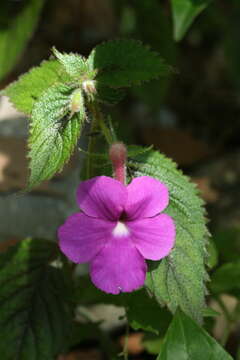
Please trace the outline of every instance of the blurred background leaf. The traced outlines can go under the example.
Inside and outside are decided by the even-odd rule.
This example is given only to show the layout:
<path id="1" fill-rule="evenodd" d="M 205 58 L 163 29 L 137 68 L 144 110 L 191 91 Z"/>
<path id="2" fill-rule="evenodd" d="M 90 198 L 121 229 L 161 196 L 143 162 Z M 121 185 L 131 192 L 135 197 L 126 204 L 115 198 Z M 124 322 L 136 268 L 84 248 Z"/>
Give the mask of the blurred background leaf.
<path id="1" fill-rule="evenodd" d="M 174 37 L 176 41 L 180 41 L 184 36 L 187 31 L 197 16 L 207 7 L 210 2 L 209 0 L 171 0 L 173 16 L 174 28 Z"/>
<path id="2" fill-rule="evenodd" d="M 0 28 L 0 81 L 12 70 L 22 53 L 26 46 L 28 41 L 31 37 L 37 25 L 40 14 L 45 0 L 30 0 L 24 1 L 22 1 L 23 5 L 22 6 L 15 16 L 9 13 L 10 5 L 11 1 L 3 1 L 3 9 L 1 3 Z"/>

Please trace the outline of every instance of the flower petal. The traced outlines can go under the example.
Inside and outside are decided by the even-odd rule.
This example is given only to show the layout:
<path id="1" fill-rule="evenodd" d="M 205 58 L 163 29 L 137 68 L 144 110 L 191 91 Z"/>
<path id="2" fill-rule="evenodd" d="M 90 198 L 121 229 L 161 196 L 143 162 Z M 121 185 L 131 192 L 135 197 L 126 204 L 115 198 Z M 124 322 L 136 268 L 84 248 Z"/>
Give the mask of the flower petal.
<path id="1" fill-rule="evenodd" d="M 96 256 L 91 262 L 90 271 L 91 278 L 96 287 L 108 293 L 117 294 L 121 292 L 130 292 L 139 288 L 144 285 L 147 268 L 147 266 L 144 259 L 131 241 L 127 235 L 122 237 L 118 237 L 112 238 L 100 252 Z"/>
<path id="2" fill-rule="evenodd" d="M 123 184 L 116 180 L 112 178 L 104 176 L 99 176 L 83 182 L 79 185 L 77 192 L 77 199 L 79 206 L 83 212 L 90 216 L 111 220 L 117 220 L 123 209 L 123 207 L 127 199 L 127 192 L 126 188 Z"/>
<path id="3" fill-rule="evenodd" d="M 165 214 L 161 214 L 152 218 L 131 221 L 126 223 L 126 225 L 130 231 L 132 240 L 139 251 L 145 259 L 155 260 L 159 260 L 168 255 L 173 247 L 174 246 L 176 233 L 175 232 L 175 225 L 173 219 L 169 215 Z"/>
<path id="4" fill-rule="evenodd" d="M 127 203 L 125 207 L 125 210 L 127 214 L 127 218 L 130 219 L 146 218 L 154 216 L 158 214 L 162 211 L 167 207 L 169 201 L 168 190 L 167 186 L 156 179 L 146 176 L 142 176 L 133 179 L 131 183 L 127 186 L 128 196 Z"/>
<path id="5" fill-rule="evenodd" d="M 116 222 L 112 222 L 100 219 L 92 218 L 82 213 L 76 213 L 69 217 L 63 225 L 59 227 L 58 231 L 59 245 L 62 252 L 72 261 L 76 263 L 81 263 L 90 261 L 104 246 L 111 233 L 113 229 L 116 225 Z"/>

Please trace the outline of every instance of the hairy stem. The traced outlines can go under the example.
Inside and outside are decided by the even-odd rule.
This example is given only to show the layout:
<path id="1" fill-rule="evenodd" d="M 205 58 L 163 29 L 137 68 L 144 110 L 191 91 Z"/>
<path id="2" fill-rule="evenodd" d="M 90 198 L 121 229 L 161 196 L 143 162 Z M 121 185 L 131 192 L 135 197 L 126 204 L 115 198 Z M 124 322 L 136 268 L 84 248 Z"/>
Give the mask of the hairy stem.
<path id="1" fill-rule="evenodd" d="M 105 138 L 106 142 L 110 145 L 112 144 L 114 140 L 111 132 L 109 128 L 106 126 L 103 115 L 98 104 L 95 102 L 89 102 L 87 106 L 89 110 L 91 113 L 92 118 L 91 131 L 89 131 L 93 134 L 98 130 L 100 129 L 102 134 Z M 95 144 L 96 140 L 95 137 L 90 135 L 88 146 L 88 154 L 86 174 L 87 174 L 87 178 L 90 178 L 92 174 L 92 160 L 90 155 L 94 152 L 95 148 Z"/>
<path id="2" fill-rule="evenodd" d="M 101 131 L 105 138 L 107 143 L 110 145 L 112 144 L 114 140 L 112 137 L 111 131 L 109 129 L 106 125 L 104 119 L 103 115 L 98 104 L 96 103 L 90 103 L 88 107 L 92 114 L 93 120 L 95 122 L 98 124 L 101 130 Z"/>

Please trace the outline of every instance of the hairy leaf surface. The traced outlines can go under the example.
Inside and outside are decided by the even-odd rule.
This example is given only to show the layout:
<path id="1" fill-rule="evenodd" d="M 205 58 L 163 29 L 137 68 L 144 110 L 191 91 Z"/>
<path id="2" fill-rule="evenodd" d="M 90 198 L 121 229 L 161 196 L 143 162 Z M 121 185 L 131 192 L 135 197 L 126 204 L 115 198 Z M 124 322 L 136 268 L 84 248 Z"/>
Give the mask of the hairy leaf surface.
<path id="1" fill-rule="evenodd" d="M 96 78 L 101 84 L 113 87 L 124 87 L 134 85 L 139 85 L 142 81 L 147 81 L 168 75 L 171 71 L 170 67 L 164 63 L 163 59 L 156 53 L 150 50 L 139 42 L 134 40 L 114 40 L 99 45 L 89 54 L 88 62 L 90 69 L 97 69 L 98 71 Z"/>
<path id="2" fill-rule="evenodd" d="M 29 189 L 37 185 L 42 181 L 51 178 L 55 173 L 60 171 L 71 155 L 79 137 L 85 116 L 84 101 L 82 97 L 78 112 L 71 114 L 71 101 L 74 90 L 71 86 L 60 84 L 53 86 L 43 94 L 39 101 L 35 105 L 32 114 L 31 134 L 29 142 L 30 150 L 29 154 L 31 159 L 30 164 L 31 174 L 29 184 Z"/>
<path id="3" fill-rule="evenodd" d="M 174 218 L 177 233 L 175 246 L 169 256 L 158 262 L 150 262 L 149 266 L 150 270 L 147 282 L 147 285 L 154 294 L 159 302 L 168 306 L 173 313 L 178 306 L 196 320 L 201 321 L 204 304 L 204 299 L 206 274 L 204 265 L 205 259 L 205 246 L 207 231 L 206 231 L 203 205 L 203 201 L 198 196 L 195 186 L 177 169 L 175 164 L 169 159 L 157 152 L 150 151 L 139 155 L 129 161 L 131 175 L 135 177 L 145 175 L 157 178 L 168 186 L 170 198 L 170 203 L 165 212 Z"/>
<path id="4" fill-rule="evenodd" d="M 44 92 L 51 86 L 60 82 L 69 80 L 62 65 L 56 60 L 51 60 L 49 61 L 44 61 L 37 67 L 32 68 L 30 71 L 21 76 L 20 76 L 18 80 L 10 84 L 7 88 L 2 91 L 2 94 L 8 96 L 15 107 L 20 111 L 30 116 L 34 104 Z"/>
<path id="5" fill-rule="evenodd" d="M 75 78 L 79 78 L 87 72 L 89 68 L 88 65 L 86 61 L 81 55 L 72 53 L 66 54 L 68 53 L 63 53 L 59 52 L 56 48 L 53 48 L 53 52 L 54 54 L 58 60 L 64 67 L 66 71 L 71 77 Z"/>

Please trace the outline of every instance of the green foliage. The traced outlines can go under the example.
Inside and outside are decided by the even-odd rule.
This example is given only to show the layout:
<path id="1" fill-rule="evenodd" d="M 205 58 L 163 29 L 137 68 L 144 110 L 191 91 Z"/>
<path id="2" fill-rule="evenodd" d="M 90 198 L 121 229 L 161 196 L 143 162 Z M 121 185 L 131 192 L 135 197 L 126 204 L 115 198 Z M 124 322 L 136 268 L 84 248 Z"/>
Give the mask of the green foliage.
<path id="1" fill-rule="evenodd" d="M 237 262 L 227 263 L 218 268 L 212 275 L 211 280 L 210 287 L 213 293 L 222 293 L 226 292 L 231 293 L 237 290 L 239 295 L 240 291 L 240 261 L 235 261 Z"/>
<path id="2" fill-rule="evenodd" d="M 164 64 L 163 60 L 155 53 L 150 50 L 139 42 L 134 40 L 114 40 L 96 46 L 91 53 L 87 61 L 90 69 L 94 70 L 95 69 L 99 70 L 96 79 L 100 83 L 112 87 L 125 87 L 133 85 L 139 85 L 142 81 L 147 81 L 171 74 L 171 69 L 168 65 Z"/>
<path id="3" fill-rule="evenodd" d="M 17 109 L 31 116 L 30 149 L 29 155 L 31 159 L 30 165 L 31 173 L 29 184 L 29 189 L 37 185 L 42 181 L 51 178 L 56 172 L 60 171 L 65 163 L 69 158 L 75 146 L 80 133 L 82 124 L 86 116 L 84 103 L 101 102 L 109 104 L 115 104 L 121 100 L 124 94 L 121 89 L 114 89 L 114 87 L 124 87 L 143 82 L 170 73 L 170 67 L 164 64 L 160 57 L 136 41 L 132 40 L 116 40 L 96 46 L 86 61 L 81 55 L 61 53 L 54 48 L 53 52 L 57 59 L 43 63 L 23 76 L 16 82 L 8 86 L 2 93 L 8 96 Z M 92 89 L 88 90 L 87 85 L 88 80 L 93 80 Z M 78 95 L 75 91 L 75 98 L 72 94 L 74 89 L 78 89 Z"/>
<path id="4" fill-rule="evenodd" d="M 203 312 L 203 316 L 207 318 L 207 317 L 212 318 L 216 317 L 220 315 L 221 314 L 209 307 L 206 307 L 208 308 L 205 308 Z"/>
<path id="5" fill-rule="evenodd" d="M 101 84 L 97 82 L 96 86 L 97 94 L 97 100 L 100 102 L 110 105 L 114 105 L 118 103 L 123 99 L 125 95 L 125 91 L 122 89 L 116 89 L 101 85 Z"/>
<path id="6" fill-rule="evenodd" d="M 39 98 L 42 94 L 45 91 L 52 85 L 63 81 L 68 79 L 63 68 L 60 63 L 55 60 L 51 60 L 49 61 L 43 61 L 40 66 L 36 67 L 32 69 L 27 73 L 23 75 L 16 81 L 12 83 L 6 88 L 2 92 L 2 94 L 8 96 L 15 107 L 20 111 L 30 116 L 34 104 Z"/>
<path id="7" fill-rule="evenodd" d="M 45 241 L 27 239 L 21 242 L 4 253 L 0 255 L 0 284 L 1 288 L 0 297 L 0 348 L 1 358 L 5 360 L 40 360 L 38 359 L 54 360 L 56 355 L 63 350 L 70 329 L 71 313 L 71 309 L 63 298 L 69 290 L 64 276 L 61 270 L 48 264 L 55 259 L 57 254 L 57 246 L 53 243 Z"/>
<path id="8" fill-rule="evenodd" d="M 150 298 L 144 289 L 136 292 L 129 296 L 126 295 L 125 304 L 127 311 L 127 317 L 130 324 L 133 329 L 137 330 L 142 329 L 146 331 L 152 332 L 156 334 L 164 334 L 171 320 L 171 316 L 169 312 L 159 306 L 159 305 L 154 298 Z"/>
<path id="9" fill-rule="evenodd" d="M 6 26 L 0 29 L 0 80 L 9 73 L 18 60 L 23 51 L 37 24 L 42 7 L 44 3 L 44 0 L 29 0 L 27 4 L 23 8 L 19 14 L 15 17 L 10 17 L 9 22 Z"/>
<path id="10" fill-rule="evenodd" d="M 154 334 L 150 334 L 150 333 L 144 336 L 142 343 L 143 346 L 147 352 L 153 355 L 158 355 L 161 349 L 162 344 L 163 342 L 163 338 Z"/>
<path id="11" fill-rule="evenodd" d="M 56 48 L 53 48 L 53 52 L 56 57 L 59 61 L 64 67 L 66 71 L 72 78 L 76 78 L 79 79 L 88 72 L 88 65 L 86 61 L 81 55 L 72 53 L 68 54 L 64 53 L 60 53 Z"/>
<path id="12" fill-rule="evenodd" d="M 210 269 L 216 267 L 218 263 L 218 252 L 215 244 L 213 240 L 211 238 L 208 243 L 207 250 L 208 253 L 207 264 Z"/>
<path id="13" fill-rule="evenodd" d="M 169 214 L 174 219 L 177 233 L 175 246 L 170 255 L 159 262 L 150 262 L 149 266 L 150 270 L 147 282 L 147 285 L 161 304 L 166 304 L 173 313 L 178 306 L 197 321 L 201 321 L 204 304 L 204 299 L 206 274 L 204 265 L 205 257 L 206 237 L 207 233 L 205 225 L 204 211 L 202 207 L 203 201 L 199 198 L 194 184 L 190 183 L 187 177 L 183 176 L 174 163 L 169 159 L 155 151 L 148 152 L 137 156 L 129 162 L 131 174 L 135 177 L 144 175 L 151 176 L 160 180 L 168 186 L 170 197 L 170 203 L 165 212 Z"/>
<path id="14" fill-rule="evenodd" d="M 184 36 L 191 25 L 197 16 L 209 5 L 210 1 L 211 0 L 171 0 L 174 28 L 174 37 L 176 41 L 181 41 Z"/>
<path id="15" fill-rule="evenodd" d="M 71 108 L 71 97 L 74 92 L 73 87 L 60 84 L 51 87 L 43 94 L 38 102 L 34 106 L 32 114 L 31 134 L 29 142 L 31 159 L 30 164 L 31 174 L 29 184 L 29 188 L 38 185 L 41 181 L 49 179 L 57 172 L 61 170 L 63 166 L 68 160 L 76 144 L 81 131 L 82 125 L 86 115 L 85 112 L 83 96 L 78 112 L 69 115 Z"/>
<path id="16" fill-rule="evenodd" d="M 232 360 L 232 358 L 207 332 L 200 327 L 191 319 L 182 312 L 178 310 L 168 330 L 162 346 L 161 351 L 157 359 L 158 360 L 204 360 Z"/>

